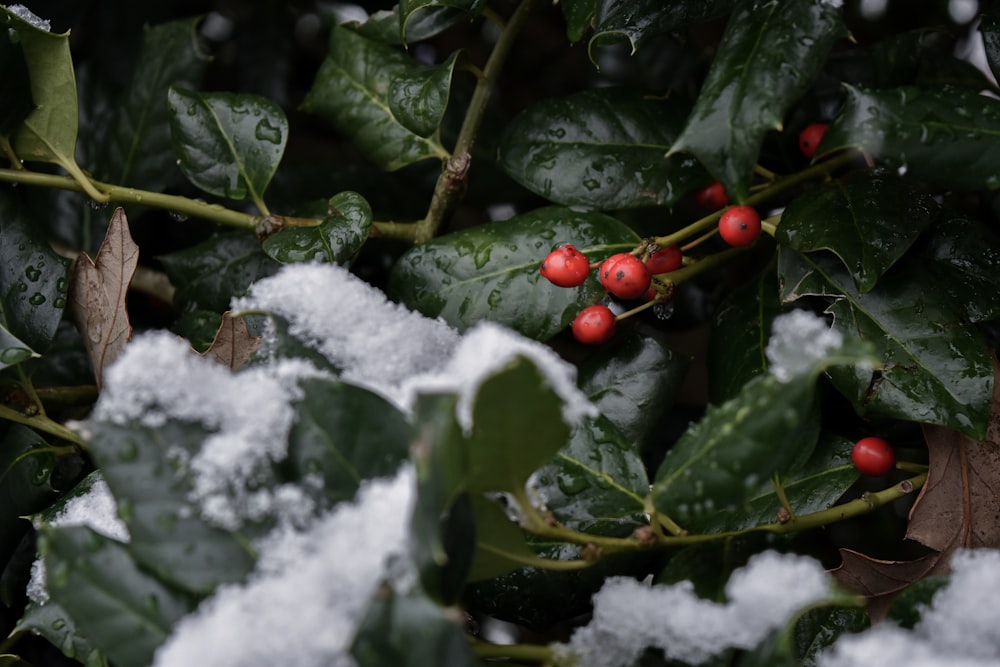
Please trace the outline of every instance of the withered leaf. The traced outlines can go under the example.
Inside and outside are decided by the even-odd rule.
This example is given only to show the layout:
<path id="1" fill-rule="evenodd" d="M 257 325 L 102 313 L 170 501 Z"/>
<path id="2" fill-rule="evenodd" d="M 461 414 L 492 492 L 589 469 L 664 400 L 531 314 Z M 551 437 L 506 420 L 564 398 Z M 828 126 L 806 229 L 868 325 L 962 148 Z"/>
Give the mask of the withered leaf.
<path id="1" fill-rule="evenodd" d="M 840 585 L 867 598 L 868 613 L 873 621 L 883 619 L 895 595 L 910 585 L 930 575 L 940 573 L 942 569 L 941 553 L 932 553 L 914 560 L 902 561 L 877 559 L 849 549 L 840 549 L 842 564 L 830 572 Z"/>
<path id="2" fill-rule="evenodd" d="M 131 336 L 132 330 L 126 308 L 126 294 L 138 262 L 139 249 L 131 236 L 124 211 L 119 206 L 111 217 L 105 238 L 93 261 L 85 252 L 78 256 L 73 268 L 69 293 L 70 312 L 82 336 L 99 388 L 102 384 L 104 371 L 122 352 Z"/>
<path id="3" fill-rule="evenodd" d="M 211 358 L 233 370 L 238 370 L 246 361 L 261 345 L 261 337 L 251 335 L 244 318 L 232 316 L 231 311 L 226 311 L 223 315 L 221 324 L 211 345 L 202 355 Z"/>

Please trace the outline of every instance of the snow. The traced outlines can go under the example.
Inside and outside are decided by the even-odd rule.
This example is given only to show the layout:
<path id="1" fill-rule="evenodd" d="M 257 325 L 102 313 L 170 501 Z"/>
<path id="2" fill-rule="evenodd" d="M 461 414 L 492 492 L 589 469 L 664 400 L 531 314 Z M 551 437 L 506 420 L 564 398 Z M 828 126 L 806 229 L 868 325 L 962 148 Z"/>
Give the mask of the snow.
<path id="1" fill-rule="evenodd" d="M 553 645 L 558 664 L 579 667 L 631 667 L 647 647 L 660 649 L 666 658 L 697 664 L 728 648 L 753 648 L 770 632 L 785 625 L 798 609 L 830 596 L 830 579 L 819 562 L 804 556 L 767 551 L 753 556 L 746 566 L 735 571 L 726 586 L 727 603 L 718 603 L 697 597 L 690 582 L 650 587 L 629 578 L 609 578 L 594 598 L 594 612 L 591 622 L 574 633 L 568 644 Z M 782 582 L 796 582 L 793 587 Z"/>
<path id="2" fill-rule="evenodd" d="M 354 503 L 341 503 L 306 531 L 296 531 L 288 526 L 277 531 L 260 545 L 260 557 L 255 572 L 245 585 L 225 585 L 176 626 L 169 640 L 156 652 L 155 667 L 186 667 L 201 664 L 223 667 L 259 664 L 263 656 L 279 656 L 284 667 L 350 667 L 355 664 L 348 650 L 373 594 L 388 575 L 393 579 L 396 589 L 408 587 L 416 577 L 405 569 L 398 571 L 407 549 L 406 541 L 415 488 L 415 475 L 411 465 L 403 466 L 394 478 L 366 482 Z"/>
<path id="3" fill-rule="evenodd" d="M 15 4 L 6 7 L 9 12 L 29 24 L 48 33 L 51 29 L 50 21 L 40 18 L 24 5 L 19 4 Z"/>
<path id="4" fill-rule="evenodd" d="M 841 334 L 831 329 L 824 319 L 804 310 L 794 310 L 775 317 L 772 326 L 772 333 L 765 351 L 771 373 L 780 381 L 787 382 L 797 375 L 807 371 L 832 351 L 839 349 L 844 342 Z"/>
<path id="5" fill-rule="evenodd" d="M 921 620 L 910 632 L 888 622 L 856 635 L 842 636 L 834 646 L 820 656 L 819 667 L 868 667 L 875 664 L 897 664 L 909 667 L 995 667 L 1000 659 L 1000 606 L 996 599 L 996 592 L 1000 587 L 1000 551 L 981 549 L 955 552 L 951 562 L 953 570 L 948 584 L 936 593 L 929 607 L 922 614 Z"/>

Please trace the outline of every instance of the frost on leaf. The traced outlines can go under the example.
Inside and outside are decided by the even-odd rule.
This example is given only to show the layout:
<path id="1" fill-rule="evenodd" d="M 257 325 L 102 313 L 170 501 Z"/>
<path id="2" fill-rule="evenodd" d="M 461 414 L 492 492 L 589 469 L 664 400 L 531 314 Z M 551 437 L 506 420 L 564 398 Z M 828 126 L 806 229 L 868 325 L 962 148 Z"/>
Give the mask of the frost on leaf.
<path id="1" fill-rule="evenodd" d="M 821 361 L 831 352 L 840 348 L 843 343 L 843 337 L 839 332 L 832 330 L 824 320 L 805 310 L 796 310 L 775 317 L 771 336 L 766 349 L 766 354 L 772 374 L 780 381 L 787 382 L 792 378 L 807 371 Z"/>

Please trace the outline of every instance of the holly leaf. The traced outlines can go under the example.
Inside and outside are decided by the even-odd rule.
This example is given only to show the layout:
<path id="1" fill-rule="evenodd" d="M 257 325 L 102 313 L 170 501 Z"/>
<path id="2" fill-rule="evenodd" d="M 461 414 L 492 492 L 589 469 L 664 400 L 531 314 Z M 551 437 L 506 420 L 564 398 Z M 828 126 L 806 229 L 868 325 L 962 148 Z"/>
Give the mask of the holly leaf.
<path id="1" fill-rule="evenodd" d="M 282 109 L 274 101 L 254 95 L 227 93 L 200 93 L 172 86 L 167 94 L 172 142 L 179 166 L 187 178 L 200 189 L 214 195 L 240 201 L 248 196 L 261 208 L 263 194 L 275 172 L 283 154 L 288 136 L 288 122 Z"/>
<path id="2" fill-rule="evenodd" d="M 348 263 L 356 254 L 367 239 L 372 222 L 372 213 L 370 205 L 361 195 L 353 192 L 341 192 L 328 201 L 328 214 L 319 225 L 312 227 L 290 227 L 270 236 L 263 241 L 262 248 L 269 257 L 283 263 L 319 261 L 333 263 Z"/>
<path id="3" fill-rule="evenodd" d="M 507 126 L 499 148 L 500 166 L 516 181 L 533 192 L 559 204 L 598 210 L 612 210 L 652 206 L 673 207 L 682 197 L 712 180 L 701 165 L 684 155 L 664 156 L 678 135 L 687 115 L 684 105 L 653 100 L 629 91 L 614 89 L 587 90 L 565 98 L 543 100 L 515 117 Z"/>
<path id="4" fill-rule="evenodd" d="M 594 0 L 591 20 L 595 23 L 594 34 L 587 49 L 594 62 L 594 47 L 625 39 L 634 55 L 647 41 L 655 36 L 671 32 L 691 24 L 722 16 L 731 11 L 736 2 L 732 0 L 702 0 L 698 2 L 672 2 L 664 3 L 657 0 Z M 571 42 L 579 39 L 583 33 L 581 24 L 586 17 L 586 12 L 576 8 L 574 15 L 573 30 L 570 34 Z"/>
<path id="5" fill-rule="evenodd" d="M 980 322 L 1000 318 L 1000 299 L 995 298 L 1000 291 L 1000 237 L 981 221 L 967 218 L 952 218 L 935 225 L 928 236 L 924 255 L 931 260 L 927 268 L 940 279 L 936 281 L 954 303 L 961 304 L 969 321 Z"/>
<path id="6" fill-rule="evenodd" d="M 126 308 L 126 294 L 138 263 L 139 249 L 132 238 L 124 211 L 120 206 L 115 211 L 109 223 L 106 236 L 94 260 L 85 253 L 79 255 L 73 269 L 70 292 L 70 311 L 82 336 L 99 387 L 103 383 L 103 371 L 120 356 L 131 337 L 132 330 Z"/>
<path id="7" fill-rule="evenodd" d="M 237 370 L 261 347 L 263 337 L 251 335 L 244 317 L 238 316 L 234 317 L 229 310 L 222 314 L 222 321 L 216 334 L 208 348 L 200 354 L 211 358 L 233 370 Z"/>
<path id="8" fill-rule="evenodd" d="M 801 252 L 828 250 L 839 256 L 849 271 L 858 291 L 864 293 L 870 291 L 882 275 L 901 258 L 937 215 L 939 207 L 927 193 L 892 175 L 881 173 L 866 173 L 846 182 L 835 181 L 818 191 L 812 191 L 792 201 L 784 211 L 775 237 L 779 243 Z"/>
<path id="9" fill-rule="evenodd" d="M 0 70 L 6 74 L 0 82 L 0 98 L 8 101 L 0 110 L 0 137 L 9 137 L 35 108 L 30 85 L 30 78 L 21 44 L 10 39 L 10 33 L 0 38 Z"/>
<path id="10" fill-rule="evenodd" d="M 18 545 L 30 526 L 25 517 L 44 509 L 56 497 L 56 490 L 52 487 L 51 476 L 57 460 L 50 447 L 34 430 L 22 425 L 10 423 L 0 443 L 0 517 L 0 562 L 6 566 Z"/>
<path id="11" fill-rule="evenodd" d="M 741 203 L 747 196 L 747 188 L 766 133 L 771 130 L 780 130 L 787 111 L 814 81 L 836 40 L 846 35 L 841 8 L 834 3 L 817 3 L 812 0 L 767 1 L 743 0 L 738 2 L 730 18 L 711 67 L 687 123 L 671 149 L 671 153 L 687 152 L 695 156 L 724 187 L 732 199 Z"/>
<path id="12" fill-rule="evenodd" d="M 486 0 L 401 0 L 397 6 L 400 40 L 404 44 L 425 40 L 464 20 L 470 21 L 480 14 L 486 4 Z"/>
<path id="13" fill-rule="evenodd" d="M 1000 176 L 994 168 L 1000 152 L 1000 101 L 963 88 L 928 89 L 912 86 L 883 90 L 868 90 L 846 85 L 847 100 L 824 137 L 820 149 L 824 152 L 846 147 L 858 147 L 877 158 L 906 171 L 907 175 L 947 188 L 961 189 L 1000 188 Z"/>
<path id="14" fill-rule="evenodd" d="M 981 19 L 979 25 L 979 29 L 982 34 L 988 65 L 995 78 L 1000 78 L 1000 14 L 995 10 L 989 10 L 982 13 Z"/>
<path id="15" fill-rule="evenodd" d="M 547 339 L 568 325 L 580 310 L 602 298 L 606 294 L 594 274 L 580 287 L 570 289 L 557 287 L 540 276 L 539 267 L 554 241 L 573 244 L 595 261 L 636 246 L 640 239 L 628 226 L 608 216 L 549 206 L 502 222 L 489 223 L 447 234 L 410 249 L 397 260 L 390 275 L 388 291 L 397 300 L 429 317 L 440 317 L 461 331 L 482 320 L 497 321 L 535 339 Z"/>
<path id="16" fill-rule="evenodd" d="M 524 532 L 517 523 L 513 521 L 500 504 L 479 494 L 473 498 L 472 503 L 475 520 L 475 550 L 467 578 L 468 582 L 484 581 L 508 574 L 526 566 L 539 566 L 539 558 L 527 543 Z"/>

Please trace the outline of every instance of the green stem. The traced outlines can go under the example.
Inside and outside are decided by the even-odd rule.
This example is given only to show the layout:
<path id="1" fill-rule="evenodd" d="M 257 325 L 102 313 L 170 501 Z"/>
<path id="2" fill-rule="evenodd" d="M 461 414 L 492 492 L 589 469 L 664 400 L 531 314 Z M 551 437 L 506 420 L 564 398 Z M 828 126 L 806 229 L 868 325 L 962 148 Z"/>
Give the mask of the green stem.
<path id="1" fill-rule="evenodd" d="M 776 495 L 782 507 L 787 513 L 789 517 L 794 517 L 795 513 L 790 504 L 783 485 L 778 474 L 776 472 L 772 477 L 772 485 Z"/>
<path id="2" fill-rule="evenodd" d="M 491 93 L 509 53 L 515 38 L 525 23 L 536 0 L 522 0 L 503 29 L 482 71 L 482 77 L 478 79 L 452 152 L 452 157 L 446 161 L 441 175 L 438 179 L 426 216 L 418 222 L 414 237 L 415 243 L 424 243 L 435 237 L 442 225 L 464 193 L 472 152 L 486 109 Z"/>
<path id="3" fill-rule="evenodd" d="M 375 237 L 402 241 L 413 242 L 416 235 L 417 227 L 417 223 L 407 222 L 373 221 L 371 229 L 370 236 Z"/>
<path id="4" fill-rule="evenodd" d="M 26 415 L 5 405 L 0 405 L 0 419 L 3 419 L 26 425 L 39 431 L 58 437 L 75 444 L 84 449 L 87 443 L 76 433 L 59 424 L 43 414 Z"/>
<path id="5" fill-rule="evenodd" d="M 472 640 L 472 647 L 477 656 L 484 659 L 501 658 L 538 663 L 546 663 L 551 662 L 554 656 L 550 647 L 542 645 L 522 644 L 499 645 L 477 640 Z"/>

